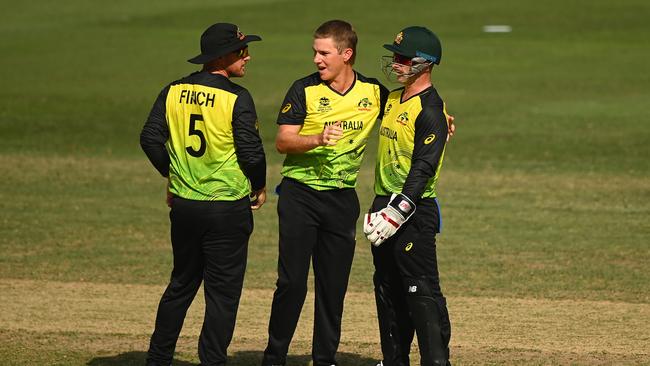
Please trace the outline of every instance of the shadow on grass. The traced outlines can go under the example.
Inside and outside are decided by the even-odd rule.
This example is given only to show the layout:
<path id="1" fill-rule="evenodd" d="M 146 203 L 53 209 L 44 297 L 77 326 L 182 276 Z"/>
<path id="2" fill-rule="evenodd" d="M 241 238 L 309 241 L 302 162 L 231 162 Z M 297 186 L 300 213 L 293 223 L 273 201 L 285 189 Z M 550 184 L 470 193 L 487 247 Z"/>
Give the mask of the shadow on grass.
<path id="1" fill-rule="evenodd" d="M 90 366 L 144 366 L 145 364 L 147 353 L 138 351 L 132 351 L 113 356 L 95 357 L 85 365 Z M 173 366 L 195 366 L 196 364 L 190 362 L 174 360 Z"/>
<path id="2" fill-rule="evenodd" d="M 260 366 L 264 352 L 258 351 L 238 351 L 229 356 L 228 362 L 228 366 Z M 341 352 L 337 353 L 337 361 L 339 366 L 376 366 L 377 360 L 350 353 L 344 353 Z M 311 365 L 311 355 L 288 355 L 286 366 L 306 366 Z"/>
<path id="3" fill-rule="evenodd" d="M 87 363 L 87 366 L 144 366 L 147 353 L 134 351 L 113 356 L 99 357 L 94 358 Z M 263 353 L 260 351 L 239 351 L 228 356 L 228 366 L 258 366 L 261 362 Z M 371 358 L 363 357 L 355 354 L 347 353 L 338 353 L 337 358 L 338 364 L 342 366 L 372 366 L 376 365 L 376 360 Z M 310 364 L 311 359 L 311 355 L 288 355 L 286 366 L 306 366 Z M 174 360 L 173 366 L 196 366 L 196 364 L 185 361 Z"/>

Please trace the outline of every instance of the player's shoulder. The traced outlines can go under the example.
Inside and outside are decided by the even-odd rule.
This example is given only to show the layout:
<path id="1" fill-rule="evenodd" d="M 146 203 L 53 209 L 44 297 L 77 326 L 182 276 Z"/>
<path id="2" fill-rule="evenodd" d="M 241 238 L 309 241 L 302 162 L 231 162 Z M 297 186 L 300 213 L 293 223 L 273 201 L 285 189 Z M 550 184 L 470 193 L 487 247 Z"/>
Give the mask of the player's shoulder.
<path id="1" fill-rule="evenodd" d="M 244 87 L 231 81 L 231 80 L 226 78 L 227 83 L 227 87 L 223 89 L 239 96 L 243 96 L 247 98 L 250 98 L 250 92 Z"/>
<path id="2" fill-rule="evenodd" d="M 163 92 L 168 90 L 174 86 L 184 84 L 192 83 L 191 79 L 193 78 L 195 74 L 198 74 L 198 72 L 194 72 L 194 73 L 181 77 L 169 83 L 163 88 Z"/>
<path id="3" fill-rule="evenodd" d="M 404 90 L 404 88 L 403 86 L 395 89 L 390 90 L 388 94 L 388 99 L 401 99 L 401 96 Z"/>
<path id="4" fill-rule="evenodd" d="M 170 84 L 170 85 L 187 84 L 202 84 L 201 81 L 204 80 L 207 73 L 199 71 L 197 71 L 190 74 L 180 78 Z"/>
<path id="5" fill-rule="evenodd" d="M 249 96 L 250 94 L 246 88 L 235 83 L 225 76 L 204 71 L 197 71 L 180 79 L 175 83 L 180 84 L 186 84 L 199 85 L 204 87 L 220 89 L 229 93 L 241 96 Z"/>
<path id="6" fill-rule="evenodd" d="M 358 81 L 362 83 L 372 84 L 380 87 L 385 89 L 385 88 L 378 79 L 370 77 L 367 77 L 360 73 L 356 71 L 355 71 L 357 78 Z"/>
<path id="7" fill-rule="evenodd" d="M 424 109 L 442 110 L 444 107 L 443 99 L 441 97 L 435 87 L 431 86 L 420 94 L 419 96 L 423 110 Z"/>
<path id="8" fill-rule="evenodd" d="M 442 99 L 435 88 L 432 85 L 431 87 L 422 92 L 419 96 L 422 109 L 418 116 L 418 121 L 423 122 L 431 123 L 434 125 L 441 123 L 446 126 L 446 119 L 444 113 L 444 103 Z"/>
<path id="9" fill-rule="evenodd" d="M 318 72 L 314 72 L 314 73 L 308 75 L 302 78 L 298 79 L 292 84 L 292 88 L 297 89 L 304 89 L 311 86 L 314 86 L 322 84 L 323 82 Z"/>

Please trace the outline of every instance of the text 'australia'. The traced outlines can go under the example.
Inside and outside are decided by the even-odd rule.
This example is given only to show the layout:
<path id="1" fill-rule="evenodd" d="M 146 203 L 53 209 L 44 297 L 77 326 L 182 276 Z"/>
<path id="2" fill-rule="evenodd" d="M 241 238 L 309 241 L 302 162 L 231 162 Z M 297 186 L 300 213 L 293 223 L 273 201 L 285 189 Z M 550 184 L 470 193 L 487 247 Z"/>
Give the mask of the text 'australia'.
<path id="1" fill-rule="evenodd" d="M 395 131 L 387 127 L 381 127 L 380 130 L 380 135 L 388 138 L 393 140 L 397 140 L 397 131 Z"/>
<path id="2" fill-rule="evenodd" d="M 212 93 L 206 93 L 202 91 L 181 90 L 180 96 L 179 103 L 193 104 L 201 106 L 214 107 L 214 103 L 216 98 L 216 95 Z"/>
<path id="3" fill-rule="evenodd" d="M 344 130 L 359 130 L 363 129 L 363 121 L 340 121 L 340 124 L 341 128 Z M 324 126 L 334 125 L 335 124 L 339 121 L 328 121 L 324 123 Z"/>

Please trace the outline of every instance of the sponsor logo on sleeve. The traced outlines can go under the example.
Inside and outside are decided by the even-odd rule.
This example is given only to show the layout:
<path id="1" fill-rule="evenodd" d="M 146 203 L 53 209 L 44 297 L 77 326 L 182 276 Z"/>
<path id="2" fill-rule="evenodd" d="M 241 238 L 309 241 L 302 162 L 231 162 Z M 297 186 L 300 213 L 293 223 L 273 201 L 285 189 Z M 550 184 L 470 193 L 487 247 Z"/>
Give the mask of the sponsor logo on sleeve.
<path id="1" fill-rule="evenodd" d="M 424 141 L 424 144 L 427 145 L 431 143 L 435 140 L 436 137 L 435 134 L 431 134 L 427 136 Z"/>
<path id="2" fill-rule="evenodd" d="M 288 103 L 284 105 L 281 111 L 282 113 L 286 113 L 290 110 L 292 106 L 291 103 Z"/>

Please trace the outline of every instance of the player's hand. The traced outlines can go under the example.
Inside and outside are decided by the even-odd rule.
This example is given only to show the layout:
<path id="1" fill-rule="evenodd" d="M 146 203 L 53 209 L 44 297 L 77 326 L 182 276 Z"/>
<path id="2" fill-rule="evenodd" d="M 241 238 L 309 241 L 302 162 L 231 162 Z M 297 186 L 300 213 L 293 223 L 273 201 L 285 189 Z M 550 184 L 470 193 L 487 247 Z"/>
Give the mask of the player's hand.
<path id="1" fill-rule="evenodd" d="M 377 212 L 369 213 L 364 215 L 364 232 L 369 241 L 375 246 L 378 246 L 397 232 L 400 227 L 412 216 L 416 208 L 415 204 L 404 194 L 393 194 L 389 203 L 386 207 Z"/>
<path id="2" fill-rule="evenodd" d="M 369 212 L 364 215 L 363 226 L 363 230 L 365 235 L 368 236 L 368 234 L 373 232 L 374 224 L 372 224 L 372 223 L 379 213 L 379 211 L 377 212 Z"/>
<path id="3" fill-rule="evenodd" d="M 452 115 L 446 115 L 447 119 L 448 129 L 448 133 L 447 137 L 446 142 L 449 142 L 451 138 L 454 134 L 456 129 L 456 127 L 454 123 L 455 117 Z"/>
<path id="4" fill-rule="evenodd" d="M 336 123 L 326 126 L 321 134 L 318 135 L 319 141 L 319 146 L 334 146 L 338 140 L 342 137 L 343 131 L 341 126 L 341 121 L 337 121 Z"/>
<path id="5" fill-rule="evenodd" d="M 250 195 L 251 203 L 251 209 L 253 210 L 257 210 L 262 207 L 266 200 L 266 192 L 265 187 L 253 192 L 252 191 Z"/>

